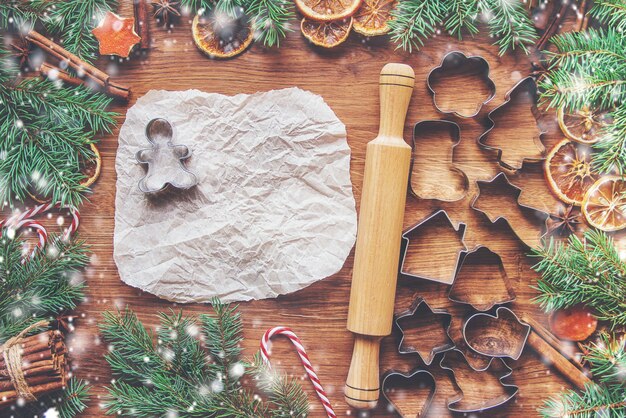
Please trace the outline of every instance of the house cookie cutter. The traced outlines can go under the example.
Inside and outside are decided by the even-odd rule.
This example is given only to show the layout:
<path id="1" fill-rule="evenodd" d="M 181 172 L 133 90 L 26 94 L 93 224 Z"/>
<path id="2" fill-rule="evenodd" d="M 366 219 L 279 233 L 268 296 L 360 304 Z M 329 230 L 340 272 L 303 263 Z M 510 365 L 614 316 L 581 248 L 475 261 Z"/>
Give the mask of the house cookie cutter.
<path id="1" fill-rule="evenodd" d="M 454 282 L 458 268 L 463 256 L 467 252 L 467 248 L 464 242 L 464 237 L 466 225 L 460 221 L 456 229 L 445 210 L 439 210 L 424 219 L 403 232 L 401 250 L 402 257 L 400 265 L 400 273 L 409 277 L 434 281 L 439 283 L 450 284 Z M 444 221 L 446 225 L 456 234 L 457 238 L 462 244 L 462 248 L 451 254 L 451 265 L 447 266 L 436 263 L 429 263 L 429 265 L 438 269 L 438 271 L 422 272 L 421 273 L 408 271 L 406 265 L 407 259 L 411 244 L 411 236 L 415 236 L 419 230 L 438 220 Z M 432 247 L 427 248 L 422 249 L 429 254 L 432 254 Z"/>
<path id="2" fill-rule="evenodd" d="M 169 186 L 184 190 L 195 186 L 198 182 L 197 177 L 183 165 L 183 161 L 190 157 L 191 153 L 187 146 L 173 144 L 173 127 L 166 119 L 156 118 L 149 122 L 145 131 L 146 136 L 151 147 L 139 150 L 135 156 L 138 163 L 147 166 L 147 173 L 139 182 L 138 186 L 143 193 L 152 194 L 163 191 Z"/>
<path id="3" fill-rule="evenodd" d="M 528 94 L 536 98 L 537 92 L 537 88 L 536 83 L 532 77 L 526 77 L 518 82 L 513 88 L 506 93 L 504 103 L 492 110 L 488 115 L 488 128 L 478 137 L 477 142 L 481 148 L 488 150 L 496 151 L 498 163 L 505 168 L 512 170 L 520 170 L 525 161 L 533 162 L 542 161 L 545 157 L 545 148 L 541 140 L 542 135 L 546 133 L 537 127 L 538 134 L 532 138 L 532 140 L 536 148 L 537 155 L 520 157 L 515 161 L 508 161 L 503 160 L 503 149 L 495 145 L 488 144 L 489 136 L 497 125 L 497 121 L 499 114 L 506 110 L 517 97 L 523 94 Z M 535 115 L 537 111 L 536 99 L 533 99 L 530 110 L 537 121 Z M 507 136 L 506 140 L 510 142 L 510 138 Z"/>
<path id="4" fill-rule="evenodd" d="M 496 305 L 500 305 L 514 301 L 516 297 L 515 293 L 510 284 L 501 257 L 487 247 L 481 245 L 466 254 L 460 264 L 456 279 L 449 291 L 448 297 L 451 301 L 472 306 L 476 311 L 487 311 Z M 471 270 L 470 278 L 466 279 L 464 274 Z M 496 288 L 495 281 L 499 281 L 503 286 Z"/>
<path id="5" fill-rule="evenodd" d="M 416 418 L 425 416 L 437 392 L 436 381 L 432 373 L 423 369 L 416 369 L 408 373 L 404 373 L 393 370 L 388 371 L 383 375 L 381 385 L 383 395 L 387 401 L 402 418 Z M 404 403 L 400 403 L 400 400 L 394 400 L 393 395 L 397 387 L 404 384 L 409 385 L 413 385 L 418 389 L 431 388 L 424 402 L 419 411 L 412 411 L 408 411 L 409 406 Z M 415 412 L 415 416 L 411 413 Z"/>
<path id="6" fill-rule="evenodd" d="M 500 307 L 496 309 L 495 316 L 488 313 L 477 313 L 473 315 L 464 323 L 462 333 L 466 344 L 473 350 L 482 355 L 498 358 L 509 358 L 513 360 L 518 360 L 521 355 L 529 336 L 531 329 L 529 325 L 522 322 L 513 311 L 505 307 Z"/>
<path id="7" fill-rule="evenodd" d="M 526 245 L 530 247 L 534 247 L 540 244 L 541 240 L 547 233 L 547 223 L 550 216 L 549 214 L 536 208 L 522 204 L 518 201 L 523 190 L 510 182 L 504 172 L 500 172 L 492 179 L 488 181 L 480 180 L 476 181 L 479 191 L 469 206 L 475 210 L 482 213 L 488 218 L 491 223 L 495 223 L 501 220 L 507 223 L 517 237 Z M 480 207 L 481 196 L 485 194 L 484 186 L 494 186 L 495 184 L 498 188 L 505 187 L 513 197 L 518 208 L 523 212 L 522 217 L 527 223 L 526 227 L 520 227 L 516 222 L 515 226 L 508 218 L 520 219 L 516 216 L 507 217 L 507 215 L 501 215 L 502 202 L 499 202 L 497 211 L 492 211 L 492 208 Z M 542 221 L 542 231 L 538 237 L 529 235 L 527 226 L 532 223 L 529 219 L 538 219 Z"/>
<path id="8" fill-rule="evenodd" d="M 448 409 L 453 412 L 462 413 L 475 413 L 498 407 L 504 404 L 513 398 L 519 392 L 519 387 L 513 384 L 505 383 L 504 380 L 512 375 L 512 370 L 501 358 L 492 358 L 484 369 L 474 369 L 467 361 L 463 353 L 457 349 L 453 349 L 445 354 L 440 363 L 440 367 L 451 372 L 456 383 L 461 390 L 461 394 L 457 397 L 448 402 Z M 453 367 L 445 365 L 446 360 L 451 358 L 456 356 L 461 365 L 466 364 L 469 369 L 467 373 L 475 377 L 475 372 L 483 372 L 493 374 L 489 369 L 495 368 L 494 364 L 504 370 L 504 374 L 497 377 L 503 393 L 490 399 L 480 401 L 472 404 L 467 395 L 459 383 L 457 375 L 465 372 L 459 367 Z M 479 387 L 483 387 L 487 382 L 484 378 Z"/>
<path id="9" fill-rule="evenodd" d="M 401 354 L 410 354 L 417 353 L 418 355 L 426 365 L 430 365 L 437 354 L 443 352 L 453 349 L 455 345 L 449 334 L 449 330 L 453 316 L 444 310 L 432 309 L 423 298 L 417 298 L 412 304 L 410 308 L 396 317 L 395 324 L 400 332 L 400 340 L 398 344 L 398 352 Z M 421 347 L 409 346 L 405 344 L 406 334 L 402 323 L 405 318 L 415 318 L 421 321 L 416 328 L 430 327 L 440 325 L 442 325 L 444 332 L 444 340 L 431 348 L 427 355 Z M 437 316 L 443 319 L 439 322 L 434 320 Z"/>
<path id="10" fill-rule="evenodd" d="M 463 171 L 454 165 L 453 159 L 456 146 L 460 143 L 460 128 L 457 123 L 445 120 L 424 120 L 415 124 L 413 132 L 413 157 L 411 161 L 410 191 L 417 197 L 423 199 L 434 199 L 449 202 L 457 201 L 465 197 L 469 188 L 469 179 Z M 434 164 L 441 161 L 429 155 L 422 156 L 418 159 L 415 155 L 422 147 L 418 147 L 418 141 L 424 131 L 428 133 L 435 131 L 446 131 L 452 142 L 449 146 L 449 151 L 446 156 L 445 169 L 433 169 Z M 458 188 L 450 189 L 445 185 L 458 183 Z M 418 172 L 421 166 L 429 167 L 423 172 Z M 451 181 L 442 182 L 442 177 Z M 433 181 L 428 182 L 429 178 Z"/>
<path id="11" fill-rule="evenodd" d="M 489 76 L 490 69 L 488 63 L 483 57 L 477 56 L 468 56 L 459 51 L 454 51 L 445 55 L 439 66 L 432 69 L 427 78 L 427 86 L 433 98 L 434 105 L 441 113 L 452 114 L 464 118 L 470 118 L 475 116 L 479 113 L 483 106 L 489 102 L 495 97 L 496 89 L 495 83 Z M 486 84 L 489 91 L 487 98 L 478 104 L 473 113 L 463 113 L 462 111 L 451 109 L 445 109 L 437 102 L 436 85 L 437 80 L 448 77 L 452 78 L 464 73 L 468 73 L 479 76 L 482 82 Z"/>

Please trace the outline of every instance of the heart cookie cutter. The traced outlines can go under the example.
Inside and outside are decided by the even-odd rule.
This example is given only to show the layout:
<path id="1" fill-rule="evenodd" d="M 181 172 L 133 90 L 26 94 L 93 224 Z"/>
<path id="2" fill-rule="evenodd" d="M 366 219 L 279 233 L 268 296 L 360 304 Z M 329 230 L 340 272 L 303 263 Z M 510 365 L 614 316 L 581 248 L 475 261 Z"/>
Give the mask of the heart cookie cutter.
<path id="1" fill-rule="evenodd" d="M 413 157 L 411 163 L 410 189 L 415 196 L 422 199 L 434 199 L 449 202 L 457 201 L 465 197 L 469 188 L 469 179 L 463 171 L 454 165 L 453 159 L 456 146 L 460 143 L 460 128 L 457 123 L 446 120 L 424 120 L 415 124 L 413 132 Z M 437 155 L 442 147 L 441 140 L 443 135 L 452 142 L 446 145 L 450 151 L 445 153 L 444 161 L 445 167 L 437 166 L 442 163 L 441 155 Z M 456 187 L 450 189 L 445 185 L 456 183 Z M 427 148 L 427 144 L 435 145 Z M 418 159 L 417 153 L 421 153 Z"/>
<path id="2" fill-rule="evenodd" d="M 453 302 L 470 305 L 478 311 L 487 311 L 496 305 L 500 305 L 514 301 L 516 297 L 514 290 L 510 285 L 504 265 L 500 256 L 485 246 L 479 246 L 466 254 L 460 264 L 457 276 L 448 294 L 448 298 Z M 471 273 L 466 277 L 468 272 Z"/>
<path id="3" fill-rule="evenodd" d="M 547 232 L 547 222 L 549 218 L 549 214 L 533 207 L 522 204 L 519 201 L 522 190 L 510 182 L 504 172 L 500 172 L 492 179 L 488 181 L 481 180 L 477 180 L 478 192 L 470 205 L 471 208 L 482 213 L 488 218 L 491 223 L 495 223 L 501 220 L 507 223 L 517 237 L 526 245 L 530 247 L 537 247 Z M 489 190 L 494 195 L 494 190 L 501 195 L 501 190 L 506 190 L 508 197 L 514 199 L 517 208 L 519 209 L 520 213 L 516 214 L 511 213 L 507 215 L 501 215 L 503 208 L 513 206 L 502 202 L 502 198 L 498 195 L 490 197 L 496 202 L 490 205 L 485 205 L 484 197 Z M 533 235 L 532 234 L 537 218 L 543 223 L 539 236 Z M 510 219 L 520 219 L 525 223 L 519 226 L 518 222 L 512 223 Z"/>
<path id="4" fill-rule="evenodd" d="M 532 77 L 526 77 L 518 82 L 513 88 L 506 93 L 504 103 L 492 110 L 488 115 L 488 127 L 483 134 L 479 136 L 477 141 L 479 146 L 484 149 L 489 150 L 496 151 L 498 163 L 505 168 L 512 170 L 520 170 L 525 161 L 533 162 L 543 160 L 545 156 L 545 148 L 541 140 L 542 135 L 545 133 L 536 126 L 537 120 L 535 115 L 537 111 L 536 101 L 537 89 L 536 83 Z M 497 126 L 508 131 L 501 135 L 507 143 L 511 143 L 515 139 L 520 137 L 520 127 L 518 124 L 509 126 L 499 119 L 508 120 L 505 118 L 501 118 L 501 114 L 507 112 L 509 107 L 514 106 L 519 98 L 524 98 L 524 95 L 529 95 L 530 111 L 534 119 L 537 132 L 533 137 L 528 152 L 535 151 L 535 155 L 514 155 L 509 158 L 503 147 L 488 143 L 489 139 L 493 134 Z M 517 146 L 511 148 L 517 152 L 524 147 Z"/>
<path id="5" fill-rule="evenodd" d="M 485 369 L 479 370 L 475 369 L 469 365 L 463 353 L 457 349 L 453 349 L 445 354 L 440 363 L 440 367 L 451 372 L 457 385 L 461 391 L 460 395 L 448 402 L 448 409 L 453 412 L 462 413 L 475 413 L 498 407 L 504 404 L 513 398 L 518 393 L 519 389 L 516 385 L 504 382 L 505 379 L 512 375 L 512 370 L 502 359 L 496 358 L 492 358 Z M 491 398 L 475 400 L 471 398 L 467 390 L 464 390 L 464 385 L 459 384 L 459 375 L 464 382 L 471 375 L 474 379 L 476 376 L 476 372 L 486 373 L 491 377 L 491 381 L 497 379 L 501 393 L 496 396 Z M 480 385 L 473 384 L 472 387 L 485 392 L 491 393 L 493 388 L 488 381 L 489 379 L 483 378 Z M 445 365 L 451 361 L 457 363 L 456 366 Z M 496 377 L 497 370 L 502 370 L 503 374 L 498 373 Z"/>
<path id="6" fill-rule="evenodd" d="M 479 113 L 483 106 L 489 102 L 495 97 L 496 89 L 495 83 L 489 76 L 490 69 L 487 61 L 482 56 L 468 56 L 459 51 L 454 51 L 446 54 L 439 65 L 431 70 L 427 78 L 427 86 L 433 98 L 434 105 L 440 113 L 453 114 L 462 118 L 470 118 L 475 116 Z M 474 111 L 465 113 L 461 110 L 448 108 L 437 101 L 436 83 L 454 84 L 455 80 L 444 81 L 447 78 L 453 79 L 465 74 L 469 74 L 470 76 L 479 77 L 487 87 L 489 93 L 486 98 L 477 105 Z M 456 80 L 457 85 L 461 80 Z"/>
<path id="7" fill-rule="evenodd" d="M 143 193 L 152 194 L 161 192 L 170 186 L 183 190 L 189 189 L 198 183 L 197 177 L 184 166 L 183 161 L 192 156 L 188 146 L 173 144 L 174 131 L 172 126 L 166 119 L 157 118 L 151 120 L 146 127 L 145 134 L 151 147 L 139 150 L 135 156 L 138 163 L 147 166 L 147 174 L 140 179 L 138 186 Z"/>
<path id="8" fill-rule="evenodd" d="M 404 373 L 393 370 L 388 371 L 383 375 L 381 385 L 383 395 L 387 401 L 402 418 L 416 418 L 425 416 L 437 392 L 437 387 L 435 377 L 429 371 L 422 369 L 416 369 L 408 373 Z M 414 406 L 414 399 L 407 399 L 407 396 L 402 396 L 402 399 L 394 399 L 393 395 L 397 390 L 397 388 L 405 388 L 410 385 L 415 389 L 421 390 L 428 387 L 430 389 L 421 407 L 418 402 L 419 411 L 415 411 L 415 415 L 412 415 L 407 409 Z"/>
<path id="9" fill-rule="evenodd" d="M 509 358 L 513 360 L 518 360 L 522 353 L 528 339 L 531 329 L 529 325 L 522 322 L 513 311 L 505 307 L 500 307 L 496 309 L 494 316 L 488 313 L 477 313 L 473 315 L 464 323 L 462 332 L 466 344 L 473 350 L 482 355 L 498 358 Z"/>
<path id="10" fill-rule="evenodd" d="M 410 277 L 434 281 L 439 283 L 450 284 L 454 282 L 458 268 L 463 256 L 467 251 L 464 239 L 466 225 L 460 222 L 456 228 L 445 210 L 439 210 L 424 219 L 403 232 L 402 236 L 400 272 L 404 275 Z M 422 239 L 416 239 L 420 232 L 430 226 L 434 226 L 440 228 L 442 223 L 446 232 L 455 236 L 455 240 L 460 244 L 456 249 L 447 243 L 442 244 L 441 251 L 446 251 L 450 259 L 448 264 L 440 263 L 432 263 L 432 252 L 433 254 L 432 241 L 427 247 L 425 244 L 426 240 Z M 418 272 L 408 270 L 407 263 L 410 258 L 427 260 L 429 265 L 419 266 L 425 269 L 428 268 L 434 269 L 429 271 L 425 270 Z M 441 240 L 442 234 L 440 232 L 436 234 Z M 415 245 L 411 245 L 411 240 L 417 241 Z"/>
<path id="11" fill-rule="evenodd" d="M 444 310 L 432 309 L 424 299 L 418 297 L 412 304 L 408 310 L 398 315 L 395 319 L 395 324 L 400 332 L 400 340 L 398 344 L 398 352 L 401 354 L 410 354 L 417 353 L 418 355 L 426 365 L 430 365 L 437 354 L 453 349 L 455 346 L 449 334 L 449 328 L 453 316 Z M 429 345 L 430 349 L 427 355 L 423 347 L 416 347 L 406 344 L 406 327 L 402 324 L 409 319 L 418 321 L 417 325 L 410 328 L 429 329 L 443 328 L 444 336 L 440 341 Z M 420 339 L 420 343 L 425 342 L 428 344 L 432 342 Z M 424 331 L 423 335 L 432 334 Z M 438 317 L 442 319 L 438 321 L 434 319 Z"/>

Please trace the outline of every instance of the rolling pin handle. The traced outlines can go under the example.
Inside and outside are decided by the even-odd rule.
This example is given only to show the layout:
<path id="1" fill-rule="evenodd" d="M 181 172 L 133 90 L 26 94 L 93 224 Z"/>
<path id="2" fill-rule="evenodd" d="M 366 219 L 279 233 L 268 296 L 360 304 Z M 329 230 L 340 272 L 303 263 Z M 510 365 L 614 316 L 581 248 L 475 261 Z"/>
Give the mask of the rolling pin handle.
<path id="1" fill-rule="evenodd" d="M 391 63 L 384 66 L 381 72 L 379 81 L 380 91 L 380 120 L 379 137 L 384 137 L 403 138 L 405 120 L 414 85 L 415 77 L 413 69 L 409 65 L 395 63 Z"/>
<path id="2" fill-rule="evenodd" d="M 359 409 L 372 409 L 376 407 L 379 397 L 379 358 L 381 337 L 375 337 L 355 334 L 353 355 L 347 378 L 345 389 L 345 401 L 352 407 Z"/>

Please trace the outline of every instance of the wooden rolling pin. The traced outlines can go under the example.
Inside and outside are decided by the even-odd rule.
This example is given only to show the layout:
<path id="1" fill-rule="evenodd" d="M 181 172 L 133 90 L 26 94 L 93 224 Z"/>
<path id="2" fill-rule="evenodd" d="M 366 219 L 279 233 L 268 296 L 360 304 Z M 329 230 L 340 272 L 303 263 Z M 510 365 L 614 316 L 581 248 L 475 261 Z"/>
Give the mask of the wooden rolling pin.
<path id="1" fill-rule="evenodd" d="M 354 408 L 369 409 L 376 407 L 379 395 L 379 358 L 380 340 L 391 333 L 401 240 L 411 155 L 411 148 L 403 139 L 404 123 L 414 84 L 414 72 L 410 66 L 394 63 L 385 65 L 380 74 L 380 126 L 378 136 L 367 144 L 364 175 L 347 326 L 348 330 L 355 334 L 354 349 L 345 389 L 346 402 Z"/>

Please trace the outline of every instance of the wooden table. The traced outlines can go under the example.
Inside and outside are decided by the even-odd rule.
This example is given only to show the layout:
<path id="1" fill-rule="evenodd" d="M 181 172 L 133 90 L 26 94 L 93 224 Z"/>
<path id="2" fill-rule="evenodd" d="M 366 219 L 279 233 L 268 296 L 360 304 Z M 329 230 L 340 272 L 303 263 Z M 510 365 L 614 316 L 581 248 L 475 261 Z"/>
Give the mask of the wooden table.
<path id="1" fill-rule="evenodd" d="M 352 151 L 351 173 L 356 201 L 360 200 L 366 142 L 375 137 L 378 125 L 378 73 L 386 62 L 402 62 L 412 65 L 416 74 L 416 85 L 405 128 L 405 138 L 410 139 L 413 124 L 419 120 L 441 118 L 426 87 L 426 76 L 448 51 L 457 50 L 486 57 L 491 67 L 491 76 L 497 87 L 496 96 L 474 120 L 457 120 L 461 125 L 461 143 L 455 148 L 454 161 L 469 177 L 471 187 L 466 198 L 452 204 L 408 198 L 404 224 L 407 228 L 438 208 L 446 209 L 455 222 L 462 221 L 467 224 L 466 245 L 471 248 L 479 244 L 487 245 L 502 256 L 507 273 L 518 299 L 510 305 L 517 313 L 526 313 L 545 323 L 545 316 L 529 301 L 536 293 L 530 287 L 538 277 L 530 268 L 532 261 L 525 256 L 527 250 L 506 226 L 492 225 L 485 216 L 468 208 L 476 192 L 475 180 L 490 180 L 499 170 L 494 153 L 481 150 L 475 141 L 482 130 L 486 113 L 503 102 L 505 92 L 531 71 L 528 58 L 519 53 L 499 57 L 486 35 L 461 42 L 443 35 L 427 41 L 426 48 L 411 55 L 395 49 L 395 45 L 383 39 L 367 41 L 353 34 L 344 46 L 329 51 L 312 48 L 296 30 L 276 49 L 266 50 L 259 44 L 235 59 L 223 61 L 209 60 L 197 50 L 191 38 L 189 21 L 184 20 L 169 31 L 150 22 L 154 46 L 148 53 L 124 62 L 102 58 L 98 64 L 121 83 L 132 86 L 133 95 L 129 104 L 117 103 L 112 109 L 122 114 L 118 119 L 120 127 L 127 108 L 150 89 L 184 90 L 193 89 L 230 95 L 297 86 L 321 95 L 347 127 L 348 141 Z M 91 380 L 95 396 L 105 395 L 104 387 L 111 379 L 110 370 L 103 357 L 108 348 L 96 329 L 103 311 L 130 306 L 147 325 L 156 326 L 156 313 L 170 308 L 181 309 L 187 314 L 205 313 L 210 307 L 198 304 L 176 305 L 128 286 L 120 281 L 112 256 L 116 181 L 114 164 L 119 126 L 113 134 L 100 138 L 103 165 L 102 174 L 88 203 L 82 207 L 82 235 L 90 245 L 93 253 L 91 267 L 87 270 L 88 300 L 78 308 L 77 328 L 71 339 L 76 375 Z M 352 335 L 345 330 L 353 257 L 352 253 L 339 273 L 296 293 L 273 299 L 240 304 L 245 326 L 245 354 L 251 357 L 265 328 L 281 324 L 291 327 L 299 334 L 307 348 L 339 416 L 356 415 L 343 401 L 342 388 L 347 372 L 352 346 Z M 542 400 L 569 385 L 528 347 L 519 360 L 508 362 L 514 370 L 512 380 L 521 388 L 517 397 L 506 405 L 482 414 L 486 416 L 535 416 Z M 417 296 L 425 297 L 434 308 L 449 308 L 453 314 L 452 333 L 457 339 L 465 310 L 447 300 L 448 287 L 420 280 L 403 277 L 399 281 L 396 302 L 396 312 L 406 310 Z M 523 189 L 521 200 L 554 213 L 558 205 L 545 186 L 540 165 L 530 163 L 521 175 L 511 176 L 512 181 Z M 415 355 L 398 355 L 395 335 L 383 340 L 382 368 L 408 371 L 421 364 Z M 291 346 L 285 340 L 274 343 L 273 361 L 284 372 L 301 377 L 304 373 Z M 447 416 L 444 400 L 455 392 L 449 377 L 441 381 L 431 416 Z M 542 128 L 549 132 L 542 139 L 547 148 L 561 138 L 551 113 L 542 122 Z M 472 82 L 446 86 L 457 95 L 459 104 L 470 100 L 477 87 Z M 84 417 L 103 417 L 98 398 L 94 399 Z M 314 394 L 310 391 L 313 417 L 324 416 Z M 511 112 L 511 125 L 524 124 L 523 112 Z M 121 15 L 132 15 L 131 0 L 124 0 Z M 371 416 L 389 416 L 384 401 Z M 431 263 L 439 263 L 437 251 L 433 249 Z"/>

